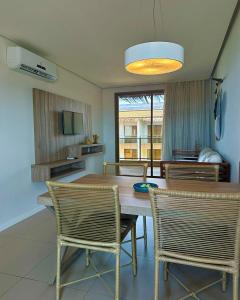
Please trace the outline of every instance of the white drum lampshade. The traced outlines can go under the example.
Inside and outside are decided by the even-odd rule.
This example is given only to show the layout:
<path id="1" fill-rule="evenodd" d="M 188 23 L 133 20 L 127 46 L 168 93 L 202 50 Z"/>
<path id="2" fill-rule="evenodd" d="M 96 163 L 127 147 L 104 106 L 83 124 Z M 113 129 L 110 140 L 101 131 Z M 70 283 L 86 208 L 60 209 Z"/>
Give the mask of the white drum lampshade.
<path id="1" fill-rule="evenodd" d="M 136 45 L 129 48 L 125 51 L 125 67 L 128 72 L 136 74 L 145 75 L 156 75 L 173 72 L 178 70 L 183 67 L 184 59 L 184 48 L 180 45 L 175 43 L 165 42 L 149 42 Z"/>

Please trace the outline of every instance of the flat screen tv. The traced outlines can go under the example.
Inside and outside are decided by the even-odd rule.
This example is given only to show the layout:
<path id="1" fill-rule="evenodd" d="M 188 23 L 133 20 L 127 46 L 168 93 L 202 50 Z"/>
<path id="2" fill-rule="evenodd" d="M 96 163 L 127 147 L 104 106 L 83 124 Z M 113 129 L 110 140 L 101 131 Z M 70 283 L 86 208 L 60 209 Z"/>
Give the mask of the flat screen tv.
<path id="1" fill-rule="evenodd" d="M 68 111 L 63 111 L 62 115 L 63 133 L 65 135 L 78 135 L 83 134 L 83 113 L 80 113 Z"/>

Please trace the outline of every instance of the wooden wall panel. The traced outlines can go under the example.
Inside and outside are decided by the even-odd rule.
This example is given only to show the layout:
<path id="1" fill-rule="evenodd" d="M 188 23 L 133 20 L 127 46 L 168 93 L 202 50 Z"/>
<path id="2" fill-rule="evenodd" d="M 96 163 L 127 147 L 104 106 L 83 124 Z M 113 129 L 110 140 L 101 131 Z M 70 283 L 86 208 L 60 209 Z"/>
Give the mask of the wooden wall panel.
<path id="1" fill-rule="evenodd" d="M 67 153 L 67 146 L 75 144 L 83 143 L 86 137 L 91 137 L 92 131 L 91 106 L 87 104 L 38 89 L 33 89 L 33 100 L 34 122 L 35 144 L 35 164 L 51 162 L 58 160 L 66 159 Z M 63 135 L 62 130 L 62 114 L 63 110 L 83 113 L 84 135 Z"/>

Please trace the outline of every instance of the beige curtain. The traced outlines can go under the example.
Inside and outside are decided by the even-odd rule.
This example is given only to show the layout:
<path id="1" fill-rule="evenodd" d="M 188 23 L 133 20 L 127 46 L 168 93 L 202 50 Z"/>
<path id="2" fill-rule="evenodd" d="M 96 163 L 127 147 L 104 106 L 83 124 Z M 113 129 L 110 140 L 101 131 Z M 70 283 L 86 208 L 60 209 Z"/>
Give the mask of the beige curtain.
<path id="1" fill-rule="evenodd" d="M 195 150 L 197 147 L 202 148 L 210 145 L 211 137 L 211 124 L 210 120 L 211 116 L 211 86 L 209 80 L 203 80 L 199 81 L 194 81 L 166 84 L 165 93 L 164 124 L 163 129 L 163 159 L 168 160 L 172 159 L 172 150 L 176 149 L 187 150 Z"/>

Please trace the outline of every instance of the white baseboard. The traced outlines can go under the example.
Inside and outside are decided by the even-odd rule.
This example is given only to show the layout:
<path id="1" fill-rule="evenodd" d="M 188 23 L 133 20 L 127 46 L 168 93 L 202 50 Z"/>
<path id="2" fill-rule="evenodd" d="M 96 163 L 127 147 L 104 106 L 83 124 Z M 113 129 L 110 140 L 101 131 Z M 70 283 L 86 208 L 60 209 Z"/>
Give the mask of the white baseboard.
<path id="1" fill-rule="evenodd" d="M 29 217 L 30 217 L 35 214 L 44 209 L 46 207 L 40 206 L 38 206 L 38 207 L 19 216 L 14 218 L 3 224 L 0 224 L 0 232 L 20 222 Z"/>

